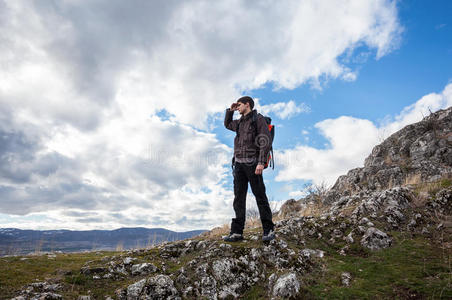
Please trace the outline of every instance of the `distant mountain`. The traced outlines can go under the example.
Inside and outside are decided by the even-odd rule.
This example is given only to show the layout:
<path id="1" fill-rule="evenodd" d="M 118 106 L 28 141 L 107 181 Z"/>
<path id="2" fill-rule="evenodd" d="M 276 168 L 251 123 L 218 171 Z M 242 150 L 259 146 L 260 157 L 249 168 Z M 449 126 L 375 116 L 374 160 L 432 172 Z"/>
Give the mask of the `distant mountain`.
<path id="1" fill-rule="evenodd" d="M 14 228 L 0 228 L 0 256 L 12 254 L 25 254 L 37 251 L 54 251 L 73 252 L 89 250 L 103 250 L 128 249 L 148 246 L 166 241 L 175 241 L 190 238 L 198 235 L 205 230 L 199 230 L 184 232 L 176 232 L 160 228 L 152 228 L 152 229 L 137 227 L 139 228 L 122 228 L 114 230 L 98 230 L 82 231 L 60 230 L 46 230 L 42 231 L 34 230 L 22 230 Z"/>

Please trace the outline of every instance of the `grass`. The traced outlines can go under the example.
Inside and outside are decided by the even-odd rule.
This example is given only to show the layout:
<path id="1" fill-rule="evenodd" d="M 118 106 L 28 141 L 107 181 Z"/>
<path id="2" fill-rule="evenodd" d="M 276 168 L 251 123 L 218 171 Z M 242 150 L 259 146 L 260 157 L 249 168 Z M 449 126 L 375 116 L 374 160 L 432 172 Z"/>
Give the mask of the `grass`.
<path id="1" fill-rule="evenodd" d="M 423 237 L 408 238 L 399 232 L 391 232 L 395 242 L 392 247 L 375 252 L 364 249 L 359 245 L 355 243 L 353 251 L 355 255 L 340 256 L 335 250 L 325 245 L 315 245 L 327 252 L 324 262 L 324 270 L 318 269 L 304 277 L 303 292 L 306 298 L 323 299 L 406 299 L 412 297 L 420 299 L 452 299 L 451 270 L 451 253 L 432 243 Z M 353 278 L 350 287 L 344 287 L 341 282 L 341 272 L 349 272 Z"/>
<path id="2" fill-rule="evenodd" d="M 7 257 L 0 258 L 0 294 L 2 299 L 14 297 L 21 289 L 25 285 L 39 281 L 46 281 L 50 279 L 64 279 L 67 273 L 79 274 L 82 266 L 87 262 L 96 259 L 98 259 L 107 254 L 106 252 L 86 252 L 88 253 L 57 254 L 55 258 L 50 258 L 46 255 Z M 74 282 L 81 282 L 81 277 Z"/>
<path id="3" fill-rule="evenodd" d="M 406 299 L 411 297 L 421 299 L 452 299 L 451 270 L 451 251 L 421 235 L 412 237 L 408 233 L 390 232 L 394 241 L 392 247 L 378 251 L 371 251 L 362 247 L 357 240 L 350 246 L 347 257 L 339 255 L 338 250 L 346 244 L 342 240 L 331 245 L 326 239 L 306 238 L 306 246 L 298 245 L 295 240 L 287 240 L 289 247 L 295 250 L 306 248 L 325 250 L 325 257 L 319 260 L 312 270 L 299 278 L 302 282 L 301 299 Z M 102 258 L 126 253 L 110 252 L 91 252 L 87 253 L 58 254 L 52 260 L 45 255 L 21 257 L 1 257 L 0 288 L 1 299 L 7 299 L 16 295 L 23 286 L 32 282 L 59 280 L 66 285 L 61 293 L 65 299 L 75 299 L 79 295 L 90 295 L 95 299 L 102 299 L 107 295 L 114 296 L 115 290 L 125 287 L 141 279 L 141 277 L 125 277 L 118 280 L 108 279 L 94 280 L 91 276 L 80 274 L 80 268 L 87 263 L 92 266 L 106 263 Z M 146 261 L 151 262 L 160 267 L 162 260 L 166 263 L 169 272 L 174 272 L 200 254 L 196 251 L 175 260 L 164 260 L 160 258 L 158 249 L 154 248 L 132 256 L 137 258 L 137 263 Z M 253 286 L 243 295 L 242 299 L 263 299 L 267 297 L 266 282 L 262 281 Z M 262 247 L 261 241 L 248 241 L 231 245 L 240 248 Z M 341 272 L 349 272 L 352 277 L 351 285 L 345 288 L 341 282 Z M 259 234 L 259 228 L 251 228 L 244 235 Z M 267 270 L 268 276 L 272 270 Z"/>

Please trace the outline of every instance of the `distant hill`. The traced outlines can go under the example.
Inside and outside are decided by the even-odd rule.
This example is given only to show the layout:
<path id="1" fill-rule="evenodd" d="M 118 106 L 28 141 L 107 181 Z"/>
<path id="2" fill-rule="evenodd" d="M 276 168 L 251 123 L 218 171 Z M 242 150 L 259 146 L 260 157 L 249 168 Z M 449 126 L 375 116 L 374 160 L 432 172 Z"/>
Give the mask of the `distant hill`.
<path id="1" fill-rule="evenodd" d="M 160 228 L 122 228 L 114 230 L 98 230 L 82 231 L 60 230 L 46 230 L 42 231 L 34 230 L 22 230 L 14 228 L 0 228 L 0 256 L 15 254 L 25 254 L 38 251 L 52 251 L 75 252 L 89 250 L 103 250 L 128 249 L 148 246 L 166 241 L 175 241 L 193 237 L 198 235 L 205 230 L 199 230 L 184 232 L 176 232 Z"/>

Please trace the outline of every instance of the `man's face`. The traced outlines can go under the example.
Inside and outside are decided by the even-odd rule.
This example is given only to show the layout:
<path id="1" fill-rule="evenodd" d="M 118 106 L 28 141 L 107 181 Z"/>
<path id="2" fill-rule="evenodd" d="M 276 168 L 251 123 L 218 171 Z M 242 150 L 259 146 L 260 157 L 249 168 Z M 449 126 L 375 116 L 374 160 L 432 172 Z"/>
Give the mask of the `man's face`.
<path id="1" fill-rule="evenodd" d="M 248 111 L 249 109 L 249 103 L 243 104 L 245 103 L 240 102 L 236 102 L 238 103 L 238 110 L 240 114 L 242 114 Z"/>

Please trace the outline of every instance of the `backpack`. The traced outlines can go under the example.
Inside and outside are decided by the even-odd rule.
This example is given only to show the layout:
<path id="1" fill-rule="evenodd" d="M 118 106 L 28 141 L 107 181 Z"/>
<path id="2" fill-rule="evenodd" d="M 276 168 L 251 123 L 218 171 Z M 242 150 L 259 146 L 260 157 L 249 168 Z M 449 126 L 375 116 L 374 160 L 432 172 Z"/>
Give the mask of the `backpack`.
<path id="1" fill-rule="evenodd" d="M 273 142 L 275 133 L 275 129 L 273 124 L 271 124 L 272 119 L 270 117 L 262 115 L 268 126 L 271 138 L 271 145 Z M 272 167 L 273 170 L 274 168 L 274 160 L 273 147 L 271 146 L 268 154 L 266 163 L 264 165 L 264 169 L 266 169 L 270 164 Z M 254 110 L 253 112 L 252 119 L 252 123 L 255 130 L 255 136 L 257 136 L 257 124 L 256 126 L 257 118 L 257 114 Z M 232 161 L 232 168 L 234 169 L 235 158 L 233 156 Z M 237 127 L 237 131 L 238 133 L 238 129 Z"/>
<path id="2" fill-rule="evenodd" d="M 272 119 L 271 118 L 267 116 L 263 116 L 265 121 L 267 123 L 271 138 L 271 145 L 273 142 L 275 133 L 275 129 L 273 124 L 271 124 Z M 274 160 L 273 149 L 272 144 L 269 151 L 269 152 L 267 156 L 267 160 L 265 164 L 264 165 L 264 169 L 266 169 L 270 164 L 272 167 L 273 170 L 274 168 Z M 257 114 L 253 114 L 252 119 L 252 124 L 256 124 L 257 120 Z M 257 137 L 257 127 L 256 125 L 254 126 L 255 130 L 255 134 Z"/>

